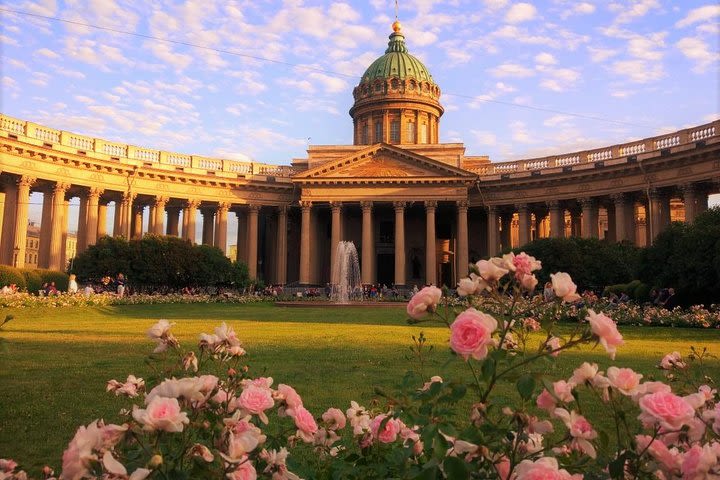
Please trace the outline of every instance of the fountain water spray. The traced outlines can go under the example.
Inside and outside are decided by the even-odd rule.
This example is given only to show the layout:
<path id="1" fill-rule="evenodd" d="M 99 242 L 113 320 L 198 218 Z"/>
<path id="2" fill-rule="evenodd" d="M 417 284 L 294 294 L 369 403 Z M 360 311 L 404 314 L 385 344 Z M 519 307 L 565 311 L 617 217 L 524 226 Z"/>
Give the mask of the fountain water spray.
<path id="1" fill-rule="evenodd" d="M 353 300 L 362 300 L 362 283 L 357 251 L 353 241 L 340 241 L 337 246 L 335 256 L 335 260 L 331 280 L 331 292 L 330 299 L 340 304 L 346 304 Z"/>

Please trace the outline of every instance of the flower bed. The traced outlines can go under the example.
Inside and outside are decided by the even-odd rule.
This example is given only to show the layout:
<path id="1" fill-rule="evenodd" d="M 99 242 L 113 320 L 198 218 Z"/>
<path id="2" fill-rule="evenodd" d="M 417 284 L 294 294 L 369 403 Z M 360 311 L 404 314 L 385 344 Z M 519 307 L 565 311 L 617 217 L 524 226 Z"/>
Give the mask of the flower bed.
<path id="1" fill-rule="evenodd" d="M 230 303 L 243 304 L 264 302 L 273 300 L 273 298 L 253 295 L 247 295 L 231 293 L 225 293 L 218 295 L 201 294 L 197 295 L 170 294 L 162 295 L 139 294 L 121 297 L 113 294 L 94 294 L 87 296 L 83 294 L 69 294 L 65 293 L 42 297 L 25 293 L 16 293 L 16 294 L 0 296 L 0 308 L 64 307 L 84 307 L 118 305 L 182 304 L 203 303 Z"/>
<path id="2" fill-rule="evenodd" d="M 408 302 L 407 312 L 413 323 L 435 322 L 448 326 L 451 352 L 468 370 L 464 381 L 445 381 L 440 377 L 408 372 L 395 392 L 376 391 L 382 401 L 367 408 L 352 400 L 345 411 L 333 407 L 321 414 L 310 412 L 296 388 L 250 373 L 244 348 L 234 330 L 223 323 L 211 334 L 201 334 L 197 350 L 184 350 L 172 332 L 172 324 L 162 319 L 146 332 L 155 344 L 147 380 L 131 375 L 124 381 L 109 380 L 107 392 L 128 397 L 130 407 L 120 412 L 121 424 L 111 424 L 99 419 L 79 428 L 63 454 L 61 480 L 99 479 L 226 478 L 233 480 L 318 478 L 322 479 L 427 478 L 495 478 L 505 480 L 612 478 L 712 479 L 720 476 L 720 398 L 701 368 L 708 353 L 695 348 L 685 359 L 676 351 L 657 361 L 666 374 L 665 381 L 646 381 L 632 369 L 611 366 L 603 373 L 596 364 L 583 363 L 567 378 L 551 379 L 548 366 L 558 355 L 582 345 L 599 344 L 613 358 L 624 342 L 615 322 L 606 314 L 589 308 L 574 329 L 556 329 L 566 303 L 579 300 L 572 278 L 560 272 L 552 276 L 555 299 L 533 314 L 523 308 L 524 295 L 535 286 L 534 273 L 541 263 L 531 257 L 511 254 L 478 263 L 460 291 L 470 305 L 458 309 L 444 302 L 441 289 L 425 287 Z M 586 405 L 589 398 L 597 399 L 604 407 L 598 414 L 613 420 L 609 431 L 601 430 Z M 0 460 L 0 479 L 27 479 L 12 460 Z M 428 351 L 421 333 L 410 348 L 421 373 Z M 499 384 L 513 385 L 512 399 L 497 393 Z M 56 478 L 51 466 L 41 472 L 45 479 Z M 531 332 L 541 332 L 541 342 L 530 341 Z"/>

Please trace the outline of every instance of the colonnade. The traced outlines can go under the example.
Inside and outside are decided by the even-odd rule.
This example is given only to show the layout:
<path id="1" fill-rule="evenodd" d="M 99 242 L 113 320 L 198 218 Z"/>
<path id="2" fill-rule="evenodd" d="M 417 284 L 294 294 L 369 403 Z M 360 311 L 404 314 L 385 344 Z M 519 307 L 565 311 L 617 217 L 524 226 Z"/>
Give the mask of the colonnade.
<path id="1" fill-rule="evenodd" d="M 494 255 L 509 247 L 520 246 L 539 236 L 560 237 L 574 235 L 586 238 L 603 236 L 609 241 L 649 242 L 670 224 L 670 199 L 684 204 L 684 221 L 689 222 L 708 208 L 708 194 L 718 189 L 707 183 L 691 183 L 670 187 L 544 202 L 481 205 L 467 200 L 440 201 L 428 200 L 402 201 L 302 201 L 294 205 L 235 204 L 113 191 L 37 179 L 32 176 L 3 174 L 0 219 L 0 263 L 24 267 L 30 195 L 34 191 L 43 193 L 42 216 L 38 262 L 41 268 L 64 269 L 66 262 L 64 245 L 68 228 L 68 203 L 71 198 L 79 198 L 77 248 L 78 254 L 110 232 L 107 224 L 108 204 L 115 203 L 112 235 L 140 239 L 146 214 L 149 233 L 181 237 L 191 242 L 217 246 L 227 254 L 229 213 L 233 213 L 238 223 L 237 260 L 247 262 L 251 278 L 262 274 L 271 283 L 286 284 L 289 270 L 300 284 L 318 284 L 330 280 L 325 272 L 318 274 L 315 266 L 323 256 L 333 270 L 337 243 L 348 239 L 345 230 L 348 207 L 361 212 L 359 236 L 362 280 L 365 284 L 377 283 L 377 256 L 381 249 L 394 257 L 394 285 L 409 285 L 408 264 L 411 249 L 425 255 L 422 275 L 412 277 L 413 282 L 439 283 L 440 251 L 446 248 L 452 256 L 454 279 L 463 275 L 469 262 L 469 243 L 473 244 L 473 257 Z M 378 242 L 378 208 L 382 208 L 384 221 L 392 221 L 392 242 Z M 267 236 L 264 258 L 260 259 L 260 219 L 272 218 L 273 236 Z M 645 240 L 637 237 L 638 213 L 641 209 L 645 215 Z M 288 246 L 288 233 L 299 227 L 298 245 Z M 329 240 L 322 241 L 322 251 L 316 244 L 325 225 L 328 229 Z M 321 211 L 329 224 L 321 225 L 312 219 Z M 202 222 L 202 238 L 196 239 L 196 223 L 199 215 Z M 599 231 L 600 208 L 606 221 L 603 232 Z M 408 227 L 408 210 L 414 208 L 412 228 Z M 263 270 L 257 271 L 264 260 L 273 262 Z M 443 225 L 443 234 L 437 234 L 436 225 Z M 288 269 L 288 256 L 297 263 Z M 514 240 L 510 237 L 512 228 L 517 228 Z M 448 242 L 450 246 L 441 248 L 439 242 Z M 478 235 L 486 240 L 478 244 Z M 296 211 L 291 222 L 289 215 Z"/>
<path id="2" fill-rule="evenodd" d="M 682 202 L 684 209 L 684 221 L 690 223 L 701 213 L 708 209 L 708 195 L 712 190 L 704 183 L 689 183 L 670 188 L 650 188 L 645 191 L 618 193 L 600 196 L 563 200 L 553 200 L 541 203 L 522 203 L 510 205 L 491 205 L 487 208 L 488 224 L 487 241 L 489 253 L 495 254 L 509 247 L 521 246 L 533 239 L 531 234 L 533 230 L 531 218 L 548 220 L 549 230 L 545 235 L 537 235 L 539 228 L 535 225 L 536 237 L 545 236 L 559 239 L 568 235 L 586 238 L 603 238 L 616 242 L 627 241 L 638 244 L 650 244 L 655 237 L 667 228 L 671 221 L 671 198 Z M 644 213 L 645 238 L 637 238 L 639 215 L 638 210 Z M 600 235 L 598 218 L 602 208 L 607 220 L 607 231 Z M 516 219 L 518 242 L 513 242 L 511 238 L 512 219 Z"/>

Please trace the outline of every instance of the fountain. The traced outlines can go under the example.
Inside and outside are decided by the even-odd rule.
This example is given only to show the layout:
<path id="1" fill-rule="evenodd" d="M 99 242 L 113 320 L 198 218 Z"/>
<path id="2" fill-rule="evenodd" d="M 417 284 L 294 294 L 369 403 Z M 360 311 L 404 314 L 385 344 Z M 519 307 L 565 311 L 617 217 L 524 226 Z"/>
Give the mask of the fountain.
<path id="1" fill-rule="evenodd" d="M 340 241 L 337 246 L 331 280 L 331 292 L 330 299 L 338 304 L 348 304 L 352 300 L 362 300 L 362 286 L 360 270 L 357 251 L 353 241 Z"/>

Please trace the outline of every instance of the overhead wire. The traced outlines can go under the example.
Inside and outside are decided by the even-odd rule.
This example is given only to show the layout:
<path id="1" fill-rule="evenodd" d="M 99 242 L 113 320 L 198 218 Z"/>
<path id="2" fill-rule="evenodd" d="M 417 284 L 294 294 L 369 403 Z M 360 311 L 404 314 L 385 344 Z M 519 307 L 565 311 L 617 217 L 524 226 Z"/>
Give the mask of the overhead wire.
<path id="1" fill-rule="evenodd" d="M 191 42 L 167 38 L 83 22 L 47 15 L 0 7 L 0 12 L 4 12 L 24 16 L 36 18 L 89 28 L 161 42 L 211 51 L 222 54 L 228 55 L 281 65 L 343 78 L 357 78 L 357 76 L 318 67 L 275 59 Z M 568 116 L 583 119 L 649 129 L 656 128 L 651 126 L 604 117 L 524 104 L 517 103 L 452 92 L 443 92 L 443 95 L 472 100 L 476 102 L 490 103 L 523 109 Z"/>

